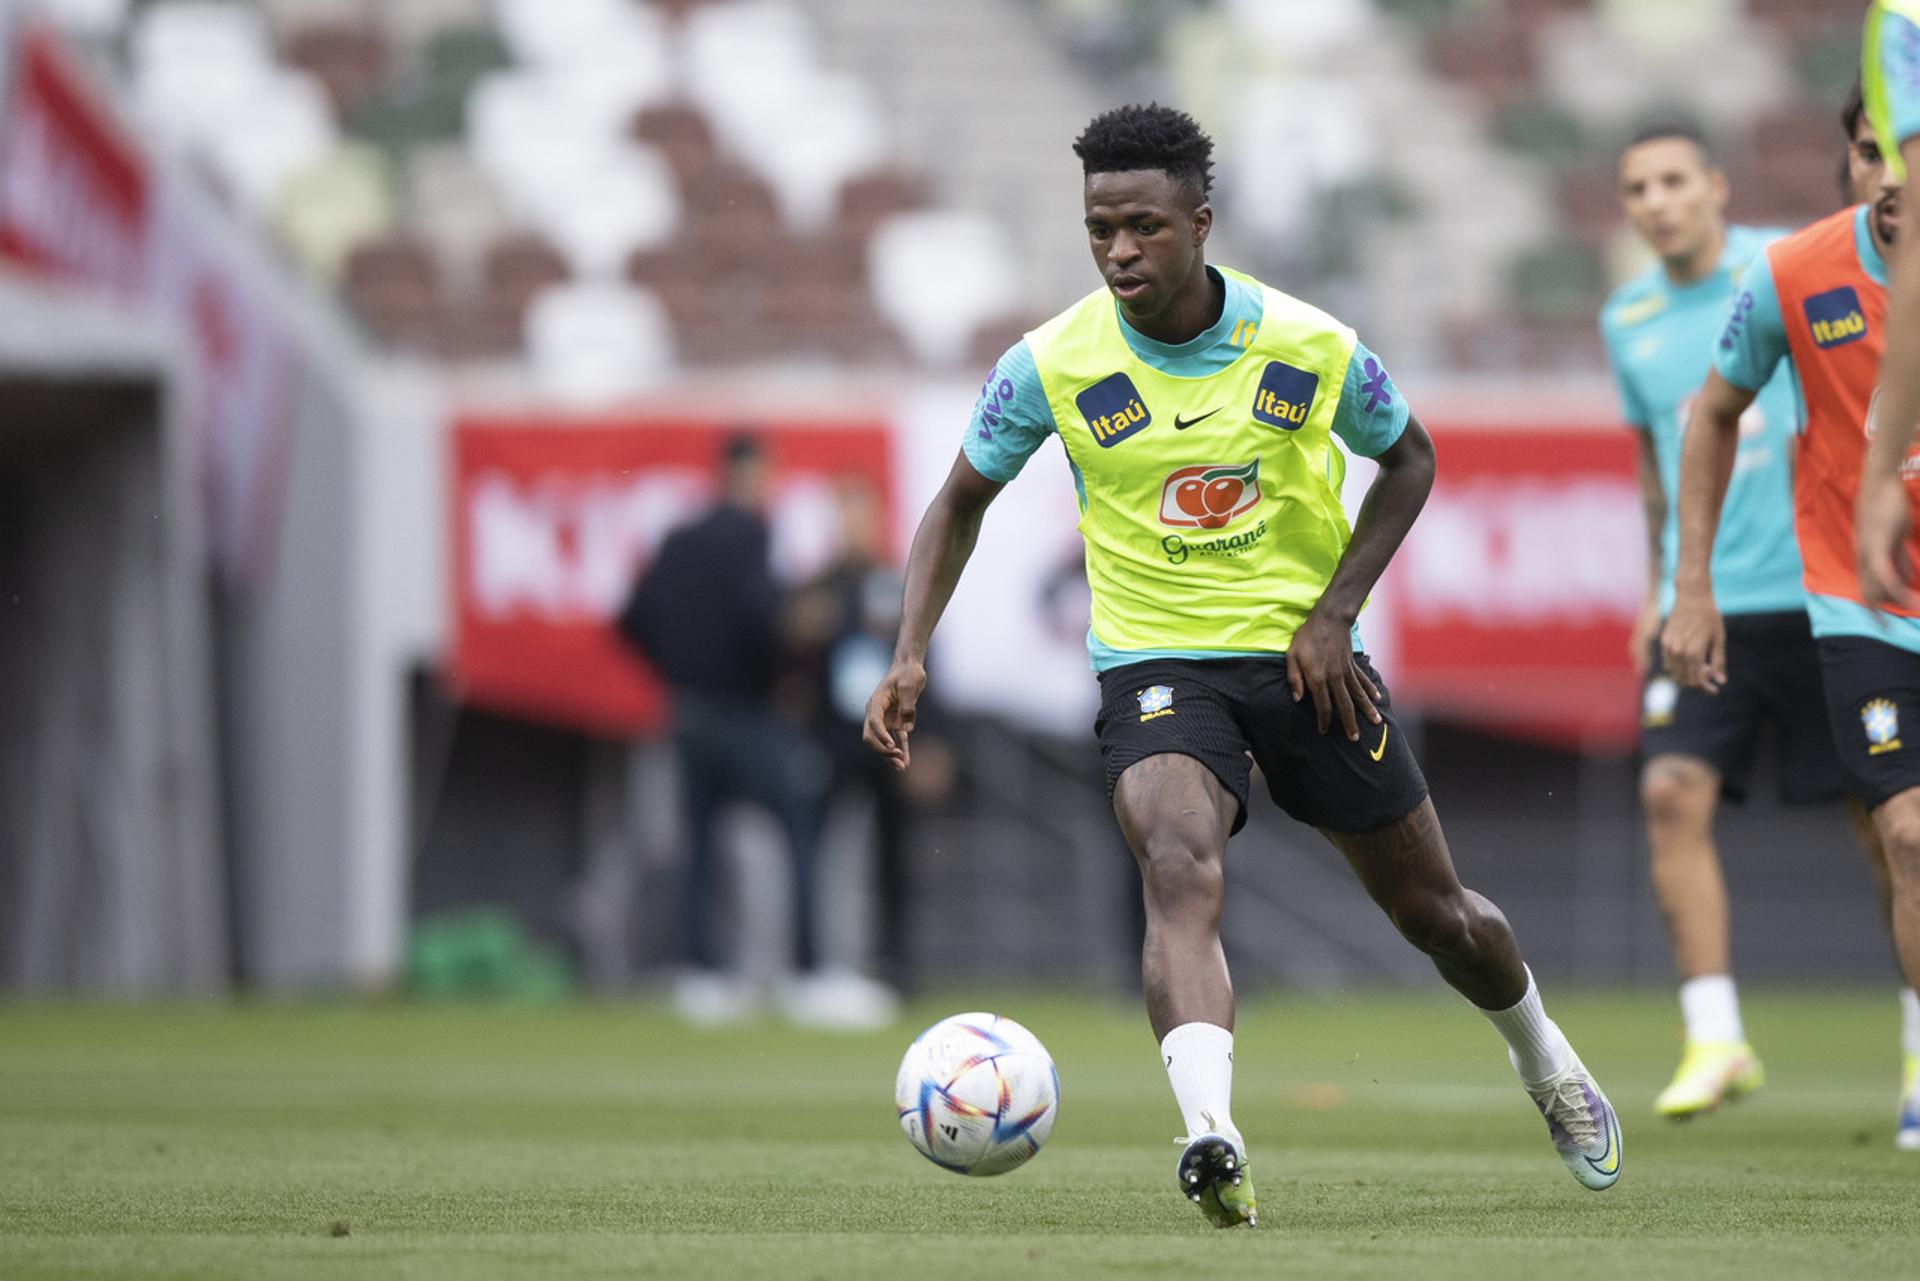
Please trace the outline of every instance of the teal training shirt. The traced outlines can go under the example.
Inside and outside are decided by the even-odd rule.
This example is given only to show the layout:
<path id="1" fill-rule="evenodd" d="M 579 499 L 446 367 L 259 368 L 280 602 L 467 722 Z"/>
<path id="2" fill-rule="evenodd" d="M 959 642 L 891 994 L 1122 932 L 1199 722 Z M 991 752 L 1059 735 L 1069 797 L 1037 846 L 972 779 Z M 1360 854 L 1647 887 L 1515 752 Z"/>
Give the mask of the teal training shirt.
<path id="1" fill-rule="evenodd" d="M 967 428 L 962 449 L 970 464 L 986 478 L 1002 483 L 1012 480 L 1057 427 L 1031 353 L 1023 338 L 1000 358 L 984 383 Z M 1228 340 L 1241 321 L 1258 322 L 1264 310 L 1260 289 L 1207 268 L 1226 288 L 1220 320 L 1197 337 L 1178 346 L 1161 343 L 1135 331 L 1121 315 L 1121 332 L 1135 356 L 1159 371 L 1181 378 L 1204 378 L 1228 368 L 1243 352 Z M 1350 451 L 1370 458 L 1379 456 L 1398 440 L 1409 418 L 1408 407 L 1376 355 L 1357 342 L 1349 361 L 1332 429 Z M 1220 651 L 1118 650 L 1100 643 L 1089 630 L 1089 654 L 1095 672 L 1157 658 L 1212 659 L 1266 655 Z M 1353 632 L 1354 649 L 1362 648 L 1357 625 Z M 1074 477 L 1084 507 L 1084 486 Z"/>
<path id="2" fill-rule="evenodd" d="M 1688 285 L 1673 285 L 1659 263 L 1619 288 L 1601 311 L 1600 328 L 1626 422 L 1651 436 L 1667 510 L 1661 541 L 1659 608 L 1663 616 L 1672 609 L 1678 542 L 1676 499 L 1685 416 L 1707 375 L 1733 299 L 1750 270 L 1764 270 L 1764 246 L 1784 233 L 1737 226 L 1728 228 L 1725 249 L 1714 272 Z M 1739 447 L 1714 549 L 1712 566 L 1716 603 L 1724 615 L 1787 611 L 1805 608 L 1792 498 L 1792 454 L 1801 419 L 1799 396 L 1789 361 L 1768 378 L 1741 424 Z"/>

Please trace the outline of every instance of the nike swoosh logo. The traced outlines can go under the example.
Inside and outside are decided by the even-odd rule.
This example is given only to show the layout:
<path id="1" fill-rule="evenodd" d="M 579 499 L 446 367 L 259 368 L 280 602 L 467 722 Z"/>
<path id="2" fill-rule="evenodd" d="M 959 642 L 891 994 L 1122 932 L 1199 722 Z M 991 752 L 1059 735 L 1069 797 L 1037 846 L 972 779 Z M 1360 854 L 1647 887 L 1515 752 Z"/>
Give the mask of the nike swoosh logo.
<path id="1" fill-rule="evenodd" d="M 1390 726 L 1383 722 L 1382 735 L 1378 746 L 1369 752 L 1370 759 L 1376 762 L 1380 761 L 1383 757 Z"/>
<path id="2" fill-rule="evenodd" d="M 1217 409 L 1191 419 L 1183 419 L 1176 413 L 1173 426 L 1176 431 L 1184 430 L 1201 422 L 1221 411 Z"/>
<path id="3" fill-rule="evenodd" d="M 1607 1129 L 1608 1148 L 1598 1157 L 1586 1157 L 1588 1164 L 1596 1171 L 1604 1175 L 1615 1175 L 1619 1168 L 1620 1147 L 1617 1120 L 1610 1117 Z"/>

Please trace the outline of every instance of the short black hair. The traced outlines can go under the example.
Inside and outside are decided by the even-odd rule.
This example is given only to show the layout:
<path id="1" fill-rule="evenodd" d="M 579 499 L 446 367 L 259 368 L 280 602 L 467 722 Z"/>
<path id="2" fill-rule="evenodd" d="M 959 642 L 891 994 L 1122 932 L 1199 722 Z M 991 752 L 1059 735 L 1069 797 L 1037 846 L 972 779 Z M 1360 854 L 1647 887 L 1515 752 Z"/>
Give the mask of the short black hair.
<path id="1" fill-rule="evenodd" d="M 1163 171 L 1194 192 L 1197 205 L 1210 196 L 1212 141 L 1188 113 L 1155 103 L 1120 106 L 1096 116 L 1073 144 L 1074 153 L 1082 159 L 1084 175 L 1145 169 Z"/>
<path id="2" fill-rule="evenodd" d="M 1672 139 L 1690 142 L 1709 165 L 1716 163 L 1712 147 L 1704 131 L 1695 123 L 1679 119 L 1659 119 L 1645 123 L 1637 129 L 1622 149 L 1623 155 L 1626 150 L 1651 142 Z"/>
<path id="3" fill-rule="evenodd" d="M 1858 78 L 1851 87 L 1839 118 L 1847 140 L 1851 144 L 1857 133 L 1861 119 L 1865 114 L 1865 106 L 1862 85 Z"/>

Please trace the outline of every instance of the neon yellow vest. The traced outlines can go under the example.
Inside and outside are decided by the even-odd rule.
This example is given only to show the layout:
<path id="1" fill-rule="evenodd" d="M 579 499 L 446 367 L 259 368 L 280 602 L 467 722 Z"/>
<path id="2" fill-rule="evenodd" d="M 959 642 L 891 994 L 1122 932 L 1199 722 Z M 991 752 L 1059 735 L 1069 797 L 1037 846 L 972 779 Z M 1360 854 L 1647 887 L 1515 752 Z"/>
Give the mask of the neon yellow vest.
<path id="1" fill-rule="evenodd" d="M 1235 272 L 1224 272 L 1263 290 L 1262 319 L 1241 324 L 1229 341 L 1244 349 L 1231 365 L 1209 376 L 1188 379 L 1160 372 L 1138 357 L 1123 336 L 1113 299 L 1103 288 L 1025 336 L 1080 488 L 1094 639 L 1116 650 L 1283 651 L 1332 576 L 1351 534 L 1340 497 L 1346 461 L 1330 434 L 1356 338 L 1353 331 L 1317 309 Z"/>
<path id="2" fill-rule="evenodd" d="M 1883 15 L 1898 15 L 1920 26 L 1920 0 L 1877 0 L 1869 9 L 1863 41 L 1861 66 L 1863 95 L 1867 115 L 1889 171 L 1896 181 L 1905 181 L 1905 164 L 1900 149 L 1900 139 L 1894 136 L 1891 100 L 1881 67 L 1880 42 Z"/>

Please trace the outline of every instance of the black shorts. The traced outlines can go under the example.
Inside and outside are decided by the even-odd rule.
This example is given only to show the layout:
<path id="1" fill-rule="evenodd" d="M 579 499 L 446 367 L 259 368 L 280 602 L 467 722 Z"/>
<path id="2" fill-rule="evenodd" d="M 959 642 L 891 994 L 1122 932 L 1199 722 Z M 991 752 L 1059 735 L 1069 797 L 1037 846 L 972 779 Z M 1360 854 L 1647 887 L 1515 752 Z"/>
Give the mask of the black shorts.
<path id="1" fill-rule="evenodd" d="M 1165 753 L 1188 755 L 1207 765 L 1240 803 L 1232 831 L 1245 825 L 1251 761 L 1259 763 L 1274 802 L 1295 820 L 1334 832 L 1369 832 L 1388 825 L 1412 812 L 1427 795 L 1427 784 L 1391 711 L 1385 685 L 1364 655 L 1354 655 L 1357 663 L 1381 691 L 1382 726 L 1361 723 L 1361 741 L 1348 741 L 1335 718 L 1325 735 L 1318 732 L 1312 696 L 1295 703 L 1288 687 L 1285 656 L 1196 660 L 1154 659 L 1111 669 L 1101 674 L 1102 708 L 1094 726 L 1104 759 L 1109 798 L 1124 770 L 1144 758 Z"/>
<path id="2" fill-rule="evenodd" d="M 1723 794 L 1732 802 L 1746 799 L 1759 745 L 1770 727 L 1776 738 L 1779 795 L 1787 804 L 1819 804 L 1840 800 L 1851 788 L 1829 729 L 1819 656 L 1805 611 L 1725 615 L 1727 685 L 1716 694 L 1679 686 L 1662 672 L 1657 645 L 1653 665 L 1642 690 L 1640 750 L 1643 760 L 1670 754 L 1700 759 L 1718 771 Z"/>
<path id="3" fill-rule="evenodd" d="M 1833 740 L 1858 792 L 1869 808 L 1876 807 L 1901 792 L 1920 785 L 1920 654 L 1869 638 L 1842 636 L 1820 638 L 1818 648 L 1826 690 L 1826 706 Z"/>

